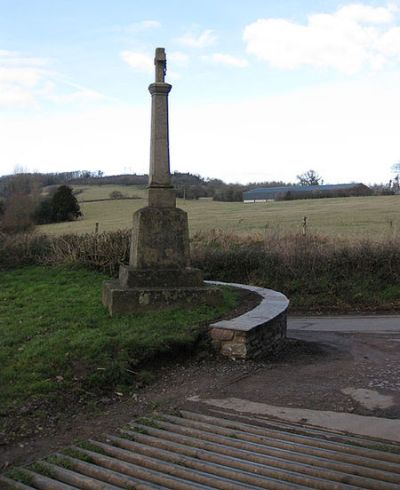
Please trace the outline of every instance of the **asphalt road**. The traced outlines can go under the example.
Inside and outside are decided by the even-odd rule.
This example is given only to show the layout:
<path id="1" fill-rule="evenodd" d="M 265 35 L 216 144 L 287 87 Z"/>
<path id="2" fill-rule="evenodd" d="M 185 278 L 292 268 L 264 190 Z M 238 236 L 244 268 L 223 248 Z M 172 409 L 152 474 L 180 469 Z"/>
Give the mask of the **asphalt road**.
<path id="1" fill-rule="evenodd" d="M 342 332 L 389 333 L 400 333 L 400 316 L 391 315 L 371 316 L 342 316 L 298 317 L 288 317 L 288 329 L 293 330 L 327 332 Z"/>

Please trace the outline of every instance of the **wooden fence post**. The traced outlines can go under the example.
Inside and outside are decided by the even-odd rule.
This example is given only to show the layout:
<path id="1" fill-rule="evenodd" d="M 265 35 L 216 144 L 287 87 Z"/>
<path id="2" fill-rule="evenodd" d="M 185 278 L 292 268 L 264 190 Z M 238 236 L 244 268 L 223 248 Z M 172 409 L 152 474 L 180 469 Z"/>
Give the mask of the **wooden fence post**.
<path id="1" fill-rule="evenodd" d="M 304 216 L 303 221 L 302 232 L 303 236 L 306 236 L 307 232 L 307 218 L 308 217 Z"/>

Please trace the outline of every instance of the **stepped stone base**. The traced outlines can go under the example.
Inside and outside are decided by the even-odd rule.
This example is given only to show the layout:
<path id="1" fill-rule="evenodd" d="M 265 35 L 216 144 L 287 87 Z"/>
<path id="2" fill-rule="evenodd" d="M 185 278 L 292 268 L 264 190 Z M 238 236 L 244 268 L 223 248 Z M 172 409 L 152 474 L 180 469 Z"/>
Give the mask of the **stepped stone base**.
<path id="1" fill-rule="evenodd" d="M 119 281 L 121 286 L 125 288 L 151 288 L 155 287 L 160 288 L 200 287 L 204 286 L 202 270 L 188 267 L 183 269 L 138 269 L 131 266 L 121 265 L 119 272 Z"/>
<path id="2" fill-rule="evenodd" d="M 102 302 L 107 308 L 111 316 L 140 313 L 151 310 L 164 309 L 180 307 L 190 307 L 200 305 L 217 306 L 223 303 L 223 293 L 221 289 L 215 286 L 191 287 L 179 287 L 157 288 L 151 287 L 129 288 L 123 287 L 118 280 L 104 282 L 103 287 Z"/>
<path id="3" fill-rule="evenodd" d="M 155 188 L 149 187 L 149 205 L 134 212 L 129 266 L 121 265 L 118 280 L 104 282 L 102 300 L 111 315 L 134 314 L 149 310 L 192 306 L 202 304 L 213 306 L 221 304 L 223 300 L 222 291 L 217 287 L 205 286 L 201 270 L 190 267 L 189 238 L 187 212 L 175 207 L 175 190 L 171 188 Z"/>

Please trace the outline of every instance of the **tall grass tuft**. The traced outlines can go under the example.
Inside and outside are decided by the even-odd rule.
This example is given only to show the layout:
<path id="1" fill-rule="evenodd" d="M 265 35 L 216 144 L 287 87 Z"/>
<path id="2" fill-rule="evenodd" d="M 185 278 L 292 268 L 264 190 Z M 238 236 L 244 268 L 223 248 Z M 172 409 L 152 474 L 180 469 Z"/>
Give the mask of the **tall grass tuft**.
<path id="1" fill-rule="evenodd" d="M 18 267 L 26 265 L 41 263 L 45 258 L 51 254 L 51 245 L 52 239 L 44 235 L 37 235 L 30 233 L 18 233 L 8 234 L 0 232 L 0 269 L 6 269 Z"/>
<path id="2" fill-rule="evenodd" d="M 128 262 L 129 258 L 130 234 L 129 230 L 119 230 L 113 232 L 93 233 L 80 235 L 74 234 L 69 234 L 51 238 L 51 253 L 46 259 L 47 263 L 79 264 L 106 273 L 111 276 L 116 276 L 120 265 Z"/>
<path id="3" fill-rule="evenodd" d="M 67 234 L 59 236 L 51 236 L 31 233 L 10 235 L 0 233 L 0 269 L 12 268 L 25 265 L 44 264 L 68 264 L 83 265 L 89 268 L 104 272 L 111 276 L 116 275 L 120 264 L 126 263 L 129 259 L 130 230 L 119 230 L 114 232 L 93 233 L 80 235 L 76 234 Z"/>

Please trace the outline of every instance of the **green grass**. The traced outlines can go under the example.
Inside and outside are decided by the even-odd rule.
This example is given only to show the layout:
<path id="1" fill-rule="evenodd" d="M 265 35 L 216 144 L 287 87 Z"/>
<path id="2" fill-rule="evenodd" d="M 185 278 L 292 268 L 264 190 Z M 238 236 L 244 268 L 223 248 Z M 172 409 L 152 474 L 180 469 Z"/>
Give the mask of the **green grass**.
<path id="1" fill-rule="evenodd" d="M 69 447 L 62 450 L 62 454 L 63 454 L 72 458 L 79 459 L 88 463 L 95 463 L 93 459 L 93 458 L 79 450 L 74 448 Z"/>
<path id="2" fill-rule="evenodd" d="M 32 486 L 33 484 L 32 477 L 22 469 L 20 468 L 13 468 L 7 472 L 5 476 L 6 476 L 11 479 L 13 479 L 19 482 L 28 486 Z"/>
<path id="3" fill-rule="evenodd" d="M 210 200 L 186 201 L 178 199 L 178 206 L 188 212 L 191 233 L 218 228 L 239 233 L 258 232 L 266 233 L 283 232 L 301 232 L 304 215 L 308 217 L 308 231 L 338 237 L 357 237 L 361 236 L 374 238 L 399 232 L 400 226 L 398 210 L 400 204 L 400 196 L 373 196 L 364 197 L 321 199 L 246 204 L 239 202 L 231 203 L 217 202 Z M 82 203 L 81 208 L 84 214 L 83 218 L 75 222 L 39 226 L 38 230 L 45 233 L 58 234 L 74 232 L 81 233 L 94 231 L 96 222 L 100 223 L 100 231 L 108 231 L 130 227 L 132 222 L 132 214 L 147 203 L 143 198 L 136 200 L 116 200 Z M 86 186 L 87 190 L 78 196 L 81 200 L 96 196 L 107 197 L 112 188 L 127 194 L 124 188 L 129 186 Z M 132 193 L 144 196 L 146 191 L 142 190 L 132 190 Z"/>
<path id="4" fill-rule="evenodd" d="M 96 272 L 80 269 L 32 266 L 0 273 L 0 387 L 0 413 L 6 414 L 24 405 L 40 406 L 43 401 L 62 405 L 66 399 L 73 400 L 82 396 L 117 391 L 126 394 L 131 388 L 137 366 L 160 356 L 180 352 L 193 347 L 198 338 L 200 329 L 193 327 L 221 315 L 236 304 L 236 293 L 225 290 L 225 305 L 219 308 L 199 307 L 188 310 L 180 309 L 128 316 L 110 318 L 101 304 L 101 285 L 106 276 Z"/>

